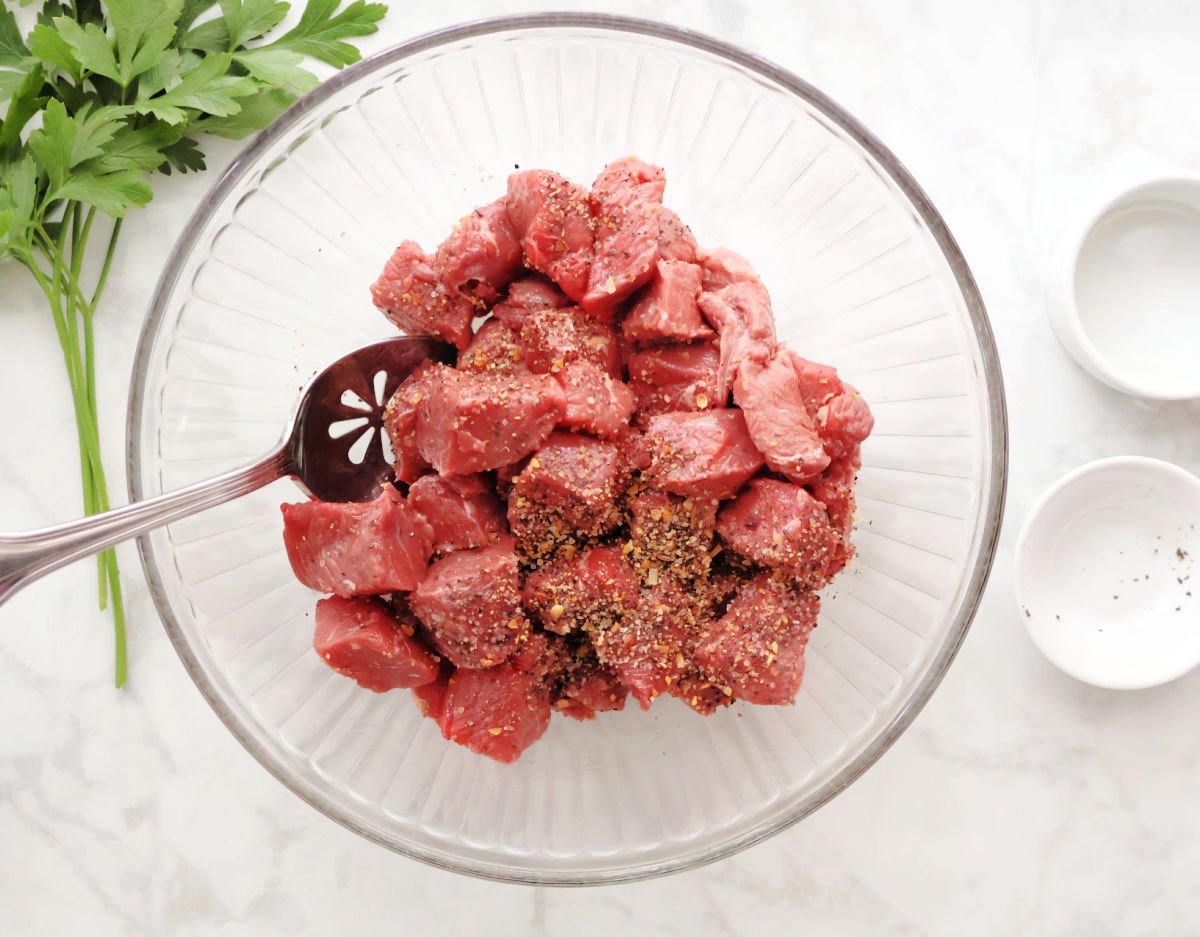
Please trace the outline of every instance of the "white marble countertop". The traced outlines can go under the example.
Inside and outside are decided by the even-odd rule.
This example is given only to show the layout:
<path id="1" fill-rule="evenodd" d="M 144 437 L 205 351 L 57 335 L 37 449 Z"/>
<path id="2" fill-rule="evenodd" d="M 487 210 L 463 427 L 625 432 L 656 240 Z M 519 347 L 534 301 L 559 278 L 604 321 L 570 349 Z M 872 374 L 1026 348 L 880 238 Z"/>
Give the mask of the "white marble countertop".
<path id="1" fill-rule="evenodd" d="M 1200 706 L 1200 673 L 1155 690 L 1120 694 L 1090 689 L 1056 672 L 1026 640 L 1011 594 L 1011 552 L 1016 528 L 1040 490 L 1065 471 L 1094 457 L 1126 453 L 1160 456 L 1200 472 L 1200 404 L 1146 405 L 1110 391 L 1078 371 L 1053 340 L 1044 312 L 1060 268 L 1058 254 L 1083 205 L 1129 177 L 1159 169 L 1200 169 L 1200 7 L 1188 0 L 1015 0 L 1001 5 L 974 0 L 772 0 L 608 0 L 607 10 L 666 20 L 709 32 L 773 59 L 823 88 L 887 142 L 926 188 L 963 247 L 988 303 L 1006 373 L 1013 432 L 1008 519 L 987 597 L 957 662 L 913 728 L 845 794 L 784 834 L 715 866 L 649 883 L 592 890 L 546 890 L 473 881 L 393 856 L 325 819 L 278 785 L 228 734 L 191 684 L 159 625 L 131 548 L 122 549 L 131 625 L 132 680 L 122 693 L 111 689 L 110 620 L 96 610 L 94 567 L 83 563 L 30 587 L 0 612 L 0 932 L 18 935 L 131 935 L 474 934 L 752 934 L 774 929 L 826 935 L 1189 934 L 1200 932 L 1200 756 L 1194 714 Z M 74 432 L 52 323 L 23 277 L 0 268 L 0 528 L 21 529 L 66 519 L 80 512 Z M 215 175 L 160 180 L 155 202 L 130 222 L 102 313 L 99 349 L 103 429 L 114 494 L 121 494 L 125 396 L 134 346 L 153 283 L 186 216 Z M 398 2 L 371 50 L 455 21 L 545 6 L 518 0 L 456 0 L 420 5 Z M 218 169 L 235 150 L 224 146 L 210 161 Z"/>

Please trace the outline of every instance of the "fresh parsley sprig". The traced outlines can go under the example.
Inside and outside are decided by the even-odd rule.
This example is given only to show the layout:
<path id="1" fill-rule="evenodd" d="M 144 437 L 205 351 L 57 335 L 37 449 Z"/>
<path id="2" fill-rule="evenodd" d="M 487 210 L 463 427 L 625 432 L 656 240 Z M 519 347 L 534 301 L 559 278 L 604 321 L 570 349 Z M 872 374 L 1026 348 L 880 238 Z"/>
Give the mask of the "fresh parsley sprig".
<path id="1" fill-rule="evenodd" d="M 359 51 L 347 40 L 373 34 L 387 7 L 362 0 L 308 0 L 297 25 L 273 39 L 267 36 L 285 20 L 291 3 L 269 0 L 45 0 L 28 35 L 24 36 L 6 0 L 0 4 L 0 106 L 8 105 L 0 125 L 0 261 L 9 258 L 27 269 L 44 295 L 61 347 L 74 405 L 85 512 L 107 511 L 109 502 L 97 422 L 95 342 L 95 315 L 110 271 L 126 213 L 152 200 L 151 174 L 204 170 L 206 161 L 197 138 L 208 134 L 236 139 L 264 128 L 299 95 L 315 87 L 319 79 L 302 65 L 309 56 L 339 69 L 359 59 Z M 117 687 L 124 684 L 127 670 L 124 610 L 115 551 L 99 556 L 99 605 L 111 603 L 114 617 Z M 90 240 L 99 218 L 104 246 L 88 264 Z"/>

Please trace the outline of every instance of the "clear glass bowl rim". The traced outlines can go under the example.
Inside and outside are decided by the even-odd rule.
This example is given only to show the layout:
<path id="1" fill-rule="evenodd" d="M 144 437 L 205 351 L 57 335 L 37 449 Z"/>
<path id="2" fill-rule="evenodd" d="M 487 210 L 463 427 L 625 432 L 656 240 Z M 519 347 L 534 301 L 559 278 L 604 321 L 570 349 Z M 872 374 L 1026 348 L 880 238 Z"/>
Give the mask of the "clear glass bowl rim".
<path id="1" fill-rule="evenodd" d="M 817 790 L 772 818 L 713 847 L 684 852 L 664 861 L 645 861 L 619 868 L 572 874 L 474 861 L 418 848 L 368 829 L 287 773 L 238 720 L 205 675 L 173 613 L 148 538 L 139 538 L 139 554 L 151 595 L 171 641 L 189 675 L 219 718 L 248 752 L 282 784 L 321 813 L 370 840 L 406 856 L 434 866 L 486 879 L 537 885 L 583 885 L 633 882 L 698 867 L 734 854 L 793 825 L 843 791 L 888 750 L 920 712 L 952 664 L 978 609 L 995 558 L 1006 494 L 1008 466 L 1008 432 L 1006 399 L 996 343 L 979 289 L 955 239 L 922 188 L 886 146 L 837 103 L 803 79 L 761 57 L 701 33 L 650 20 L 605 14 L 548 12 L 481 19 L 430 32 L 384 50 L 344 69 L 295 103 L 240 152 L 200 202 L 184 228 L 159 279 L 140 336 L 133 367 L 128 410 L 126 455 L 129 498 L 134 502 L 150 496 L 142 470 L 141 429 L 149 411 L 145 394 L 153 348 L 163 325 L 168 299 L 211 213 L 256 162 L 259 156 L 312 110 L 365 75 L 436 47 L 483 36 L 519 30 L 575 28 L 627 33 L 666 40 L 719 57 L 777 85 L 812 104 L 862 147 L 905 195 L 934 238 L 959 287 L 978 346 L 988 398 L 986 408 L 990 448 L 984 521 L 979 553 L 957 615 L 928 672 L 890 722 L 861 753 Z"/>

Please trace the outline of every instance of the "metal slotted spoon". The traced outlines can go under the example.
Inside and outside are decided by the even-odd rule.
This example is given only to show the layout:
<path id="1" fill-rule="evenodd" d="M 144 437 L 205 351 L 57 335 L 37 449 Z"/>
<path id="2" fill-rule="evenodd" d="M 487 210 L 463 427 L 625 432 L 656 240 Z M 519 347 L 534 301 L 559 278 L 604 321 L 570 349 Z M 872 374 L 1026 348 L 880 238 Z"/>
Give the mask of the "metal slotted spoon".
<path id="1" fill-rule="evenodd" d="M 323 501 L 368 501 L 393 471 L 382 425 L 383 407 L 402 381 L 426 359 L 447 360 L 448 347 L 429 338 L 399 337 L 362 347 L 338 360 L 317 375 L 302 394 L 286 441 L 277 449 L 253 464 L 166 494 L 72 522 L 18 534 L 0 534 L 0 604 L 25 585 L 57 569 L 128 539 L 242 496 L 286 476 L 293 476 L 307 491 Z M 355 444 L 369 434 L 365 448 Z"/>

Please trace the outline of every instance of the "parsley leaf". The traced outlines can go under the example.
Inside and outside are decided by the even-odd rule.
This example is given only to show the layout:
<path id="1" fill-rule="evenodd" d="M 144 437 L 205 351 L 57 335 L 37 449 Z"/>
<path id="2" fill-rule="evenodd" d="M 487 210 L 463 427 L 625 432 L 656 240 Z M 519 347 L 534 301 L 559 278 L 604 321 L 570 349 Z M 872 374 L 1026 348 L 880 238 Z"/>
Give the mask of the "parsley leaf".
<path id="1" fill-rule="evenodd" d="M 162 150 L 167 163 L 159 168 L 165 173 L 169 175 L 172 169 L 185 174 L 190 171 L 203 171 L 206 167 L 205 158 L 196 141 L 188 137 L 184 137 Z"/>
<path id="2" fill-rule="evenodd" d="M 156 120 L 145 126 L 134 128 L 126 126 L 104 147 L 102 153 L 93 159 L 89 165 L 103 173 L 121 170 L 136 170 L 151 172 L 162 166 L 168 158 L 163 151 L 179 141 L 183 132 L 181 128 Z"/>
<path id="3" fill-rule="evenodd" d="M 362 56 L 355 47 L 339 40 L 368 35 L 376 31 L 376 23 L 384 17 L 388 8 L 381 3 L 367 3 L 362 0 L 355 0 L 339 13 L 334 15 L 342 0 L 310 0 L 297 26 L 271 45 L 273 48 L 290 50 L 314 57 L 339 68 L 359 60 Z"/>
<path id="4" fill-rule="evenodd" d="M 7 66 L 20 66 L 29 55 L 29 51 L 22 39 L 14 14 L 4 5 L 0 3 L 0 65 Z"/>
<path id="5" fill-rule="evenodd" d="M 177 36 L 181 36 L 187 32 L 198 17 L 214 6 L 218 0 L 184 0 L 180 14 L 176 21 Z"/>
<path id="6" fill-rule="evenodd" d="M 55 192 L 55 197 L 80 201 L 94 206 L 99 210 L 115 218 L 122 217 L 129 207 L 142 207 L 150 201 L 153 193 L 142 172 L 135 170 L 122 170 L 110 173 L 76 172 Z"/>
<path id="7" fill-rule="evenodd" d="M 277 48 L 265 47 L 234 54 L 234 61 L 243 67 L 252 77 L 265 84 L 281 88 L 298 95 L 306 93 L 316 87 L 320 80 L 315 75 L 299 66 L 304 59 L 299 53 Z"/>
<path id="8" fill-rule="evenodd" d="M 58 68 L 67 73 L 76 85 L 80 82 L 82 69 L 81 65 L 75 56 L 71 46 L 60 32 L 52 26 L 38 23 L 31 32 L 29 38 L 29 48 L 32 55 L 47 65 Z"/>
<path id="9" fill-rule="evenodd" d="M 7 100 L 16 90 L 20 88 L 26 77 L 25 73 L 11 70 L 4 69 L 0 71 L 0 101 Z"/>
<path id="10" fill-rule="evenodd" d="M 46 99 L 40 95 L 44 82 L 44 72 L 40 65 L 36 65 L 28 74 L 22 84 L 12 95 L 5 117 L 0 123 L 0 161 L 18 159 L 21 144 L 21 132 L 30 119 L 42 108 Z"/>
<path id="11" fill-rule="evenodd" d="M 237 114 L 226 117 L 210 117 L 197 120 L 191 126 L 192 131 L 233 139 L 238 139 L 262 130 L 267 126 L 295 100 L 293 96 L 278 88 L 265 88 L 252 96 L 241 100 L 241 108 Z"/>
<path id="12" fill-rule="evenodd" d="M 182 6 L 182 0 L 157 0 L 151 3 L 144 0 L 108 0 L 109 17 L 114 29 L 121 74 L 119 82 L 126 87 L 132 79 L 154 65 L 161 57 L 175 35 L 175 23 Z"/>
<path id="13" fill-rule="evenodd" d="M 51 189 L 56 189 L 63 184 L 72 165 L 72 157 L 78 129 L 62 102 L 55 99 L 48 102 L 43 117 L 43 127 L 32 134 L 28 141 L 29 148 L 48 177 Z"/>
<path id="14" fill-rule="evenodd" d="M 122 79 L 111 42 L 103 30 L 93 23 L 89 23 L 83 26 L 66 16 L 59 16 L 54 19 L 54 27 L 73 51 L 75 58 L 83 68 L 118 82 Z"/>
<path id="15" fill-rule="evenodd" d="M 237 113 L 241 107 L 236 99 L 252 95 L 259 89 L 253 78 L 228 75 L 231 58 L 228 54 L 207 56 L 193 68 L 182 75 L 180 82 L 160 95 L 140 101 L 133 108 L 140 114 L 151 114 L 171 124 L 180 124 L 189 118 L 185 110 L 193 110 L 216 116 L 229 116 Z"/>

